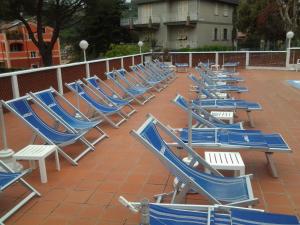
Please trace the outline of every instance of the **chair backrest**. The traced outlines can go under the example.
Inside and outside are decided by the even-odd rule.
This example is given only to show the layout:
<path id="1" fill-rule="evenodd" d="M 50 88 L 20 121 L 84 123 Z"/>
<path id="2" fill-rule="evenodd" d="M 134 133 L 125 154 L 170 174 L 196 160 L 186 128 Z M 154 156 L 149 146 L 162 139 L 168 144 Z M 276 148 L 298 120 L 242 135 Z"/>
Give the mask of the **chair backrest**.
<path id="1" fill-rule="evenodd" d="M 204 116 L 199 115 L 192 110 L 191 113 L 192 113 L 192 117 L 199 122 L 204 124 L 205 125 L 209 127 L 216 127 L 216 125 L 208 119 L 211 118 L 211 115 L 207 115 L 210 113 L 203 115 Z M 188 113 L 189 111 L 189 107 L 188 102 L 182 97 L 184 96 L 177 95 L 173 101 L 173 102 L 181 108 L 186 112 Z M 200 112 L 201 112 L 201 108 L 199 107 Z M 207 120 L 205 117 L 205 115 L 208 118 Z M 215 121 L 218 122 L 220 121 Z"/>
<path id="2" fill-rule="evenodd" d="M 90 105 L 104 113 L 116 111 L 118 110 L 118 108 L 101 103 L 98 101 L 97 101 L 86 92 L 82 86 L 83 85 L 85 85 L 80 81 L 76 81 L 78 82 L 75 82 L 67 84 L 67 85 L 70 89 L 76 93 Z"/>
<path id="3" fill-rule="evenodd" d="M 33 110 L 28 102 L 27 97 L 27 96 L 20 98 L 9 101 L 6 102 L 6 104 L 15 113 L 34 129 L 36 130 L 44 136 L 51 140 L 55 143 L 59 143 L 58 142 L 62 143 L 68 139 L 72 136 L 76 136 L 75 134 L 67 132 L 62 132 L 55 129 L 51 127 L 42 120 Z"/>
<path id="4" fill-rule="evenodd" d="M 56 99 L 51 89 L 50 89 L 35 93 L 32 94 L 36 97 L 45 105 L 49 108 L 57 115 L 63 119 L 67 124 L 71 125 L 81 120 L 79 120 L 73 116 L 61 106 L 59 102 Z"/>

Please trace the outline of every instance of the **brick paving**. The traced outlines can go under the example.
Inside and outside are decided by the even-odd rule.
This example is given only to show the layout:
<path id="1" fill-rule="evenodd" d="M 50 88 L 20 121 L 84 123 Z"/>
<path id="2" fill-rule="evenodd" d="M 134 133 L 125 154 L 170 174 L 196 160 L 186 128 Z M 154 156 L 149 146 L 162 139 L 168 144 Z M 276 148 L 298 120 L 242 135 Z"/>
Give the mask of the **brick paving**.
<path id="1" fill-rule="evenodd" d="M 118 203 L 117 198 L 121 195 L 134 202 L 146 197 L 152 200 L 152 195 L 165 191 L 171 190 L 173 178 L 155 157 L 129 134 L 130 130 L 138 128 L 144 121 L 147 113 L 151 113 L 164 123 L 176 127 L 187 126 L 187 114 L 170 102 L 177 92 L 189 98 L 194 97 L 188 90 L 191 83 L 187 78 L 187 73 L 179 73 L 177 80 L 161 93 L 155 93 L 156 97 L 144 106 L 133 105 L 139 111 L 118 129 L 113 128 L 106 124 L 101 127 L 108 133 L 110 137 L 96 145 L 96 150 L 90 153 L 80 160 L 77 167 L 72 166 L 61 157 L 61 172 L 56 171 L 54 157 L 47 158 L 48 184 L 41 184 L 38 170 L 34 171 L 25 179 L 41 192 L 42 197 L 34 199 L 9 219 L 6 224 L 25 224 L 86 225 L 112 225 L 123 224 L 129 225 L 138 224 L 138 215 L 133 214 Z M 282 134 L 294 152 L 290 154 L 275 154 L 274 158 L 279 172 L 279 179 L 272 178 L 266 164 L 266 160 L 264 154 L 260 152 L 242 152 L 242 156 L 246 166 L 246 173 L 255 174 L 252 183 L 254 194 L 261 200 L 257 207 L 273 212 L 288 213 L 300 215 L 300 155 L 298 151 L 300 144 L 300 91 L 288 85 L 285 80 L 294 79 L 299 79 L 299 73 L 280 71 L 244 71 L 240 73 L 246 80 L 242 85 L 249 87 L 249 93 L 240 94 L 240 98 L 259 102 L 263 107 L 263 111 L 253 113 L 256 128 L 268 132 L 278 132 Z M 8 142 L 10 147 L 15 150 L 20 149 L 28 144 L 31 139 L 31 132 L 21 121 L 8 112 L 5 116 L 8 133 Z M 23 193 L 23 189 L 17 185 L 1 194 L 0 209 L 4 210 Z M 187 198 L 187 203 L 207 204 L 206 199 L 198 195 L 192 195 Z M 246 113 L 242 112 L 238 114 L 237 122 L 246 119 Z M 69 152 L 76 152 L 81 145 L 77 144 L 68 149 Z M 69 92 L 66 96 L 75 102 L 72 96 Z M 202 156 L 205 149 L 200 149 L 199 152 Z M 90 137 L 95 136 L 91 132 Z M 24 161 L 24 167 L 28 166 Z"/>

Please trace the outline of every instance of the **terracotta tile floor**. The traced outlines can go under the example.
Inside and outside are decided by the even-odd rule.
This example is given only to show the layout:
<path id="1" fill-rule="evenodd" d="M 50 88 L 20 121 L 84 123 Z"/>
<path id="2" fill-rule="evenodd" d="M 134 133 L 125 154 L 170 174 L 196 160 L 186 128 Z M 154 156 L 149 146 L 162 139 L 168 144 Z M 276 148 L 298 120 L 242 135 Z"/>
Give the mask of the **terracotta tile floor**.
<path id="1" fill-rule="evenodd" d="M 102 128 L 109 134 L 109 138 L 96 145 L 96 151 L 88 154 L 80 161 L 77 167 L 72 166 L 61 157 L 62 170 L 58 173 L 55 169 L 54 157 L 47 159 L 48 184 L 41 184 L 38 170 L 28 176 L 27 180 L 42 193 L 42 197 L 36 198 L 24 207 L 7 221 L 7 224 L 43 224 L 68 225 L 82 224 L 95 225 L 138 224 L 138 215 L 134 215 L 118 203 L 117 199 L 120 194 L 133 201 L 140 200 L 144 197 L 152 199 L 152 195 L 171 189 L 173 179 L 166 170 L 155 157 L 129 134 L 129 130 L 138 128 L 143 122 L 147 113 L 151 113 L 163 122 L 174 127 L 182 127 L 187 125 L 187 115 L 176 106 L 169 102 L 177 92 L 187 97 L 192 97 L 188 90 L 190 83 L 186 73 L 179 73 L 177 80 L 161 93 L 155 93 L 156 97 L 144 106 L 134 105 L 138 111 L 117 130 L 104 123 Z M 256 71 L 240 71 L 246 81 L 242 85 L 249 87 L 249 92 L 240 95 L 241 98 L 256 101 L 262 104 L 263 111 L 253 113 L 256 129 L 260 129 L 266 132 L 280 132 L 294 151 L 292 154 L 274 154 L 280 178 L 272 178 L 266 165 L 266 160 L 262 152 L 243 152 L 242 156 L 246 165 L 246 172 L 254 174 L 252 183 L 255 194 L 260 200 L 258 207 L 274 212 L 300 214 L 300 155 L 298 151 L 300 144 L 300 91 L 286 84 L 287 79 L 299 79 L 299 73 L 279 71 Z M 31 132 L 13 115 L 9 113 L 5 114 L 9 146 L 16 150 L 26 146 L 31 139 Z M 16 186 L 1 194 L 0 209 L 4 210 L 23 193 L 23 188 Z M 188 203 L 207 204 L 206 199 L 201 196 L 192 195 L 187 198 Z M 247 119 L 245 113 L 241 112 L 236 120 L 242 120 Z M 75 145 L 68 151 L 75 152 L 81 145 Z M 67 93 L 68 98 L 74 100 L 71 95 Z M 203 154 L 205 148 L 198 153 Z M 90 138 L 95 134 L 91 133 Z"/>

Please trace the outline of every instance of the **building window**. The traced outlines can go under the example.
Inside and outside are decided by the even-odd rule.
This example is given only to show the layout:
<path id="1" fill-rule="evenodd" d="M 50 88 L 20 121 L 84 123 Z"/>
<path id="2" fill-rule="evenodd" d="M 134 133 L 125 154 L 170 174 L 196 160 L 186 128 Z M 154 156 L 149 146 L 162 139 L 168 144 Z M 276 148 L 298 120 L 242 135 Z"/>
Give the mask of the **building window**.
<path id="1" fill-rule="evenodd" d="M 32 58 L 36 58 L 36 52 L 32 51 L 31 53 L 30 51 L 30 57 Z"/>
<path id="2" fill-rule="evenodd" d="M 223 15 L 227 17 L 228 15 L 228 5 L 224 4 L 223 13 Z"/>
<path id="3" fill-rule="evenodd" d="M 10 46 L 10 51 L 12 52 L 16 52 L 23 51 L 23 44 L 21 43 L 11 43 Z"/>
<path id="4" fill-rule="evenodd" d="M 216 41 L 218 40 L 218 28 L 214 28 L 213 35 L 213 40 Z"/>
<path id="5" fill-rule="evenodd" d="M 215 16 L 219 15 L 219 8 L 218 10 L 219 7 L 217 1 L 215 4 L 214 15 L 217 15 Z"/>
<path id="6" fill-rule="evenodd" d="M 33 64 L 32 63 L 31 68 L 37 68 L 40 67 L 36 64 Z"/>
<path id="7" fill-rule="evenodd" d="M 227 41 L 228 39 L 228 29 L 226 28 L 224 28 L 223 33 L 223 40 Z"/>

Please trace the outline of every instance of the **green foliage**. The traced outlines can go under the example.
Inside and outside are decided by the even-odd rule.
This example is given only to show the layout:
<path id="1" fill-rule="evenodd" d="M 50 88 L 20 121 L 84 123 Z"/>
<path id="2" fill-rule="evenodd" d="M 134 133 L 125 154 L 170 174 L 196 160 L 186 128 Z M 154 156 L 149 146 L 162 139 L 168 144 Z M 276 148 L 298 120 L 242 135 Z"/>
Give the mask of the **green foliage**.
<path id="1" fill-rule="evenodd" d="M 233 47 L 229 46 L 215 45 L 204 45 L 204 46 L 196 48 L 184 48 L 176 50 L 176 51 L 181 52 L 185 52 L 202 51 L 208 51 L 206 52 L 213 51 L 229 51 L 233 50 Z"/>
<path id="2" fill-rule="evenodd" d="M 105 57 L 114 57 L 126 55 L 138 54 L 140 51 L 139 46 L 136 44 L 111 44 L 110 49 L 105 53 Z M 149 46 L 145 45 L 142 48 L 142 52 L 149 52 L 150 50 Z"/>
<path id="3" fill-rule="evenodd" d="M 92 59 L 98 57 L 100 53 L 105 53 L 109 49 L 111 44 L 118 44 L 122 42 L 127 43 L 131 42 L 131 37 L 126 28 L 120 27 L 120 18 L 122 14 L 122 11 L 126 9 L 126 5 L 124 4 L 125 0 L 87 0 L 87 6 L 81 19 L 80 23 L 77 24 L 63 34 L 63 38 L 67 45 L 68 44 L 74 46 L 75 56 L 79 55 L 81 51 L 77 44 L 83 39 L 87 40 L 89 44 L 87 51 L 87 58 Z"/>

